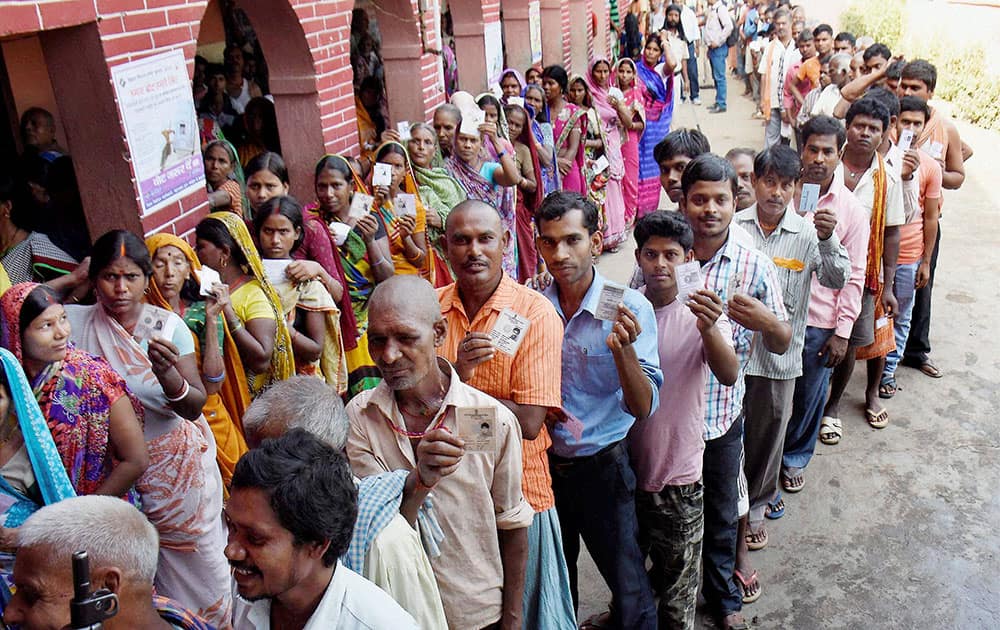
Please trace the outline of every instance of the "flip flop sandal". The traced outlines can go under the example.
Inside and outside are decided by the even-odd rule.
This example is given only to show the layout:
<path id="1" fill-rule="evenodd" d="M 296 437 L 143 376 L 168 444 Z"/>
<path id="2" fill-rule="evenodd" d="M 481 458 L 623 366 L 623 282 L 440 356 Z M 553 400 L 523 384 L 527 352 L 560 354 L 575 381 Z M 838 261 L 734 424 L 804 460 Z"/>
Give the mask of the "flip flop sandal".
<path id="1" fill-rule="evenodd" d="M 752 551 L 760 550 L 766 548 L 768 543 L 768 535 L 766 530 L 762 524 L 761 527 L 755 532 L 748 527 L 748 530 L 745 536 L 746 543 L 749 550 Z"/>
<path id="2" fill-rule="evenodd" d="M 828 416 L 824 416 L 821 421 L 821 425 L 819 434 L 819 438 L 821 442 L 827 445 L 835 445 L 839 443 L 843 434 L 842 425 L 840 419 Z"/>
<path id="3" fill-rule="evenodd" d="M 866 418 L 870 426 L 876 429 L 883 429 L 889 424 L 889 415 L 886 409 L 876 412 L 870 409 L 866 409 L 865 412 Z"/>
<path id="4" fill-rule="evenodd" d="M 941 378 L 943 374 L 929 359 L 920 365 L 918 369 L 924 374 L 932 378 Z"/>
<path id="5" fill-rule="evenodd" d="M 769 502 L 766 507 L 765 512 L 765 517 L 772 520 L 780 519 L 785 514 L 785 505 L 779 493 L 774 502 Z"/>
<path id="6" fill-rule="evenodd" d="M 878 394 L 881 399 L 892 399 L 899 389 L 895 378 L 888 378 L 880 383 L 878 390 Z"/>
<path id="7" fill-rule="evenodd" d="M 785 491 L 791 493 L 796 493 L 801 491 L 804 486 L 804 475 L 800 472 L 795 478 L 782 475 L 782 486 Z"/>
<path id="8" fill-rule="evenodd" d="M 762 593 L 762 589 L 760 585 L 758 571 L 754 570 L 750 575 L 749 578 L 745 578 L 740 571 L 734 569 L 734 576 L 740 587 L 742 595 L 742 603 L 749 604 L 758 600 Z M 747 593 L 756 585 L 756 591 L 750 594 Z"/>

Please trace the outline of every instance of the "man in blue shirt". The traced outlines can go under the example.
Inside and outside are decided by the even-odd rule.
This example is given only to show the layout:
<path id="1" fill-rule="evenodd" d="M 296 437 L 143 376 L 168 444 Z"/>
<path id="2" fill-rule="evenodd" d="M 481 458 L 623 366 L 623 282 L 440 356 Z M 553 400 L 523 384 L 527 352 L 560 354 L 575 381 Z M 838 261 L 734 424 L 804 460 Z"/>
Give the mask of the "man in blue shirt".
<path id="1" fill-rule="evenodd" d="M 575 192 L 560 191 L 549 194 L 535 216 L 539 231 L 538 246 L 554 281 L 544 292 L 563 320 L 562 409 L 550 417 L 552 445 L 549 458 L 574 604 L 579 605 L 576 564 L 581 536 L 613 595 L 611 626 L 633 629 L 656 629 L 656 614 L 652 593 L 637 540 L 637 524 L 634 499 L 636 481 L 623 440 L 636 419 L 644 419 L 656 409 L 663 378 L 658 359 L 656 322 L 653 308 L 643 295 L 625 287 L 612 321 L 596 318 L 603 287 L 611 284 L 598 273 L 593 260 L 601 252 L 602 236 L 598 224 L 598 210 L 592 201 Z"/>

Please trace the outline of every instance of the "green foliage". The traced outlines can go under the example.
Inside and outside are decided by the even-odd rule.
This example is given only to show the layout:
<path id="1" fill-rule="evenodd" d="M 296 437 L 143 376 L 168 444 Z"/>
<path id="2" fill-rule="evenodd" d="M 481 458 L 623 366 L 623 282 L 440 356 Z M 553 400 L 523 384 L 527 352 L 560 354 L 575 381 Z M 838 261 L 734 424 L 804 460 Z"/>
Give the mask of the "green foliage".
<path id="1" fill-rule="evenodd" d="M 904 32 L 904 12 L 905 0 L 861 0 L 851 4 L 840 20 L 844 29 L 858 36 L 867 34 L 890 47 L 894 54 L 901 53 L 908 59 L 923 58 L 934 64 L 938 71 L 938 81 L 934 97 L 952 103 L 954 116 L 984 128 L 1000 131 L 1000 76 L 991 74 L 987 66 L 985 49 L 979 43 L 945 42 Z"/>
<path id="2" fill-rule="evenodd" d="M 843 29 L 858 36 L 867 35 L 873 37 L 876 41 L 884 44 L 894 51 L 900 43 L 903 33 L 905 0 L 857 0 L 850 4 L 842 16 L 841 21 Z"/>

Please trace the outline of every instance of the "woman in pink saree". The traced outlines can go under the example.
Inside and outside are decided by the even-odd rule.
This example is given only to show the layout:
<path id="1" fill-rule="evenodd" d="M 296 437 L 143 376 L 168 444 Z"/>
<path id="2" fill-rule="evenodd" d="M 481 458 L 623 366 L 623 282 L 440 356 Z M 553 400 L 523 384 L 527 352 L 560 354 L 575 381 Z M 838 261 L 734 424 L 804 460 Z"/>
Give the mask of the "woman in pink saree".
<path id="1" fill-rule="evenodd" d="M 607 161 L 604 209 L 606 224 L 604 232 L 604 249 L 614 251 L 627 239 L 626 208 L 623 192 L 623 179 L 626 174 L 622 151 L 623 137 L 626 123 L 631 123 L 632 113 L 619 94 L 608 94 L 612 79 L 610 61 L 600 59 L 591 64 L 589 73 L 585 78 L 591 91 L 592 105 L 600 124 L 604 143 L 604 155 Z"/>
<path id="2" fill-rule="evenodd" d="M 557 65 L 546 67 L 542 74 L 542 84 L 550 114 L 550 121 L 553 126 L 558 170 L 560 174 L 563 190 L 587 194 L 586 183 L 583 172 L 584 158 L 583 131 L 585 127 L 585 111 L 567 102 L 565 96 L 567 92 L 569 79 L 565 69 Z"/>
<path id="3" fill-rule="evenodd" d="M 626 209 L 625 214 L 626 226 L 631 226 L 637 218 L 639 186 L 639 145 L 645 127 L 644 90 L 637 76 L 637 66 L 631 58 L 623 58 L 617 64 L 615 70 L 617 87 L 623 92 L 625 104 L 631 113 L 631 118 L 626 126 L 627 136 L 622 146 L 622 153 L 625 169 L 625 176 L 622 182 L 623 195 Z"/>

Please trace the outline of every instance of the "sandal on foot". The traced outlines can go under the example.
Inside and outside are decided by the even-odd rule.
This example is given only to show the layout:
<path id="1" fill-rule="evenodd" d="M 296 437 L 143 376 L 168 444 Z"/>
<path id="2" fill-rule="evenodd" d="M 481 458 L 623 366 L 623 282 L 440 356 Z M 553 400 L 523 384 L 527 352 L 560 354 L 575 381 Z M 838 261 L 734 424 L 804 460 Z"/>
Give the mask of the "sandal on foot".
<path id="1" fill-rule="evenodd" d="M 835 445 L 839 443 L 843 434 L 842 425 L 840 419 L 828 416 L 824 416 L 821 421 L 821 425 L 819 434 L 819 438 L 821 442 L 827 445 Z"/>
<path id="2" fill-rule="evenodd" d="M 889 415 L 887 410 L 884 408 L 877 412 L 871 409 L 866 409 L 865 412 L 866 418 L 870 426 L 876 429 L 883 429 L 889 424 Z"/>
<path id="3" fill-rule="evenodd" d="M 804 486 L 804 475 L 800 472 L 794 476 L 782 475 L 782 486 L 785 491 L 791 493 L 796 493 L 801 491 Z"/>
<path id="4" fill-rule="evenodd" d="M 919 366 L 919 370 L 924 374 L 932 378 L 941 378 L 943 375 L 942 371 L 938 368 L 928 359 Z"/>
<path id="5" fill-rule="evenodd" d="M 768 543 L 768 534 L 762 523 L 759 528 L 755 531 L 748 526 L 747 532 L 745 538 L 747 546 L 750 551 L 754 551 L 764 549 Z"/>
<path id="6" fill-rule="evenodd" d="M 765 517 L 772 520 L 780 519 L 785 514 L 785 505 L 779 493 L 775 501 L 768 503 L 765 510 Z"/>
<path id="7" fill-rule="evenodd" d="M 897 382 L 893 376 L 882 381 L 879 386 L 878 391 L 879 398 L 886 399 L 891 399 L 897 393 L 898 389 Z"/>
<path id="8" fill-rule="evenodd" d="M 757 570 L 753 571 L 748 578 L 745 578 L 739 570 L 734 570 L 734 576 L 739 586 L 742 593 L 742 600 L 744 604 L 754 603 L 761 595 L 762 591 Z"/>

